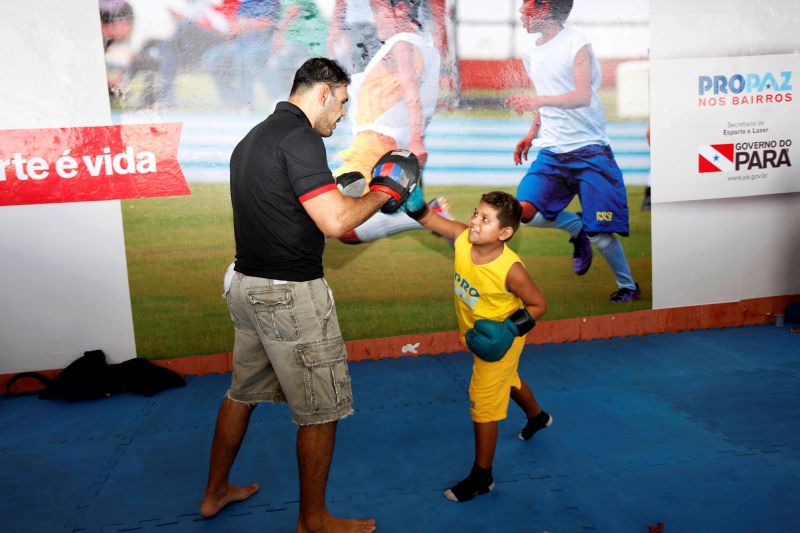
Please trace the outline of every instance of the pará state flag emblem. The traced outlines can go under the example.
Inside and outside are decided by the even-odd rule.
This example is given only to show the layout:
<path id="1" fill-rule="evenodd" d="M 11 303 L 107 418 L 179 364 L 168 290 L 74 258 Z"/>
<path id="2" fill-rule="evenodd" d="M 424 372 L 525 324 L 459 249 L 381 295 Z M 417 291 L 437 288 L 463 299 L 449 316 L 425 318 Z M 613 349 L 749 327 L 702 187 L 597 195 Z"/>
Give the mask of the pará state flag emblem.
<path id="1" fill-rule="evenodd" d="M 698 149 L 698 173 L 719 172 L 730 172 L 735 170 L 734 157 L 734 144 L 715 144 L 713 145 L 701 145 Z"/>

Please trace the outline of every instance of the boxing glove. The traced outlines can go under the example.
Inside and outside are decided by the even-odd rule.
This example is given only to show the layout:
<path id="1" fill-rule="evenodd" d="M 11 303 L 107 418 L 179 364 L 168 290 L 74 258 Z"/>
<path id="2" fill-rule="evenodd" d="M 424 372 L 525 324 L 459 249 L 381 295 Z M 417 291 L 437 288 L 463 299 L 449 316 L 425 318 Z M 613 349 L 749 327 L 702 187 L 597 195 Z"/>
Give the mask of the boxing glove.
<path id="1" fill-rule="evenodd" d="M 483 319 L 476 320 L 473 327 L 466 332 L 466 342 L 469 349 L 478 357 L 489 362 L 499 361 L 513 344 L 515 337 L 526 335 L 535 325 L 535 321 L 525 308 L 516 311 L 506 319 L 502 321 L 498 321 Z"/>
<path id="2" fill-rule="evenodd" d="M 427 214 L 429 210 L 429 208 L 425 200 L 422 184 L 418 183 L 409 193 L 409 194 L 402 206 L 402 208 L 409 216 L 415 220 L 419 220 Z"/>

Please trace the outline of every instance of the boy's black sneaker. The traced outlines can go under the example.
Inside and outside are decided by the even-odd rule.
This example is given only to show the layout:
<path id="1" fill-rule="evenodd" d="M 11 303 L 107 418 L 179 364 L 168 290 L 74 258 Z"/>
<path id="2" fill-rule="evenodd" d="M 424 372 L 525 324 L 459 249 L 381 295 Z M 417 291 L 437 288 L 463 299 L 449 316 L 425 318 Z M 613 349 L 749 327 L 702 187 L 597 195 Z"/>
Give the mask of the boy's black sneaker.
<path id="1" fill-rule="evenodd" d="M 465 502 L 471 500 L 475 497 L 490 492 L 495 486 L 491 473 L 491 469 L 487 470 L 481 469 L 475 464 L 469 476 L 449 489 L 445 490 L 443 494 L 447 499 L 457 502 Z"/>
<path id="2" fill-rule="evenodd" d="M 553 422 L 553 417 L 542 410 L 537 416 L 529 418 L 527 424 L 521 431 L 517 437 L 521 440 L 529 440 L 540 430 L 550 426 Z"/>

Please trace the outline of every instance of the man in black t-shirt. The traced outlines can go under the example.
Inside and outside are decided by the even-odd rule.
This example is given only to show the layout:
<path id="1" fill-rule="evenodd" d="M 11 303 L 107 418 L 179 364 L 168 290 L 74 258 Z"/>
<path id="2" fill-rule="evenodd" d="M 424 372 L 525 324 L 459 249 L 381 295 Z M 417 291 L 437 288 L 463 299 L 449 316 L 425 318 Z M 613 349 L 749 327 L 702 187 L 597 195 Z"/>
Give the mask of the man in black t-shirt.
<path id="1" fill-rule="evenodd" d="M 330 171 L 322 138 L 330 136 L 345 112 L 349 77 L 334 61 L 318 57 L 305 62 L 296 73 L 289 100 L 278 104 L 273 114 L 252 129 L 236 147 L 231 158 L 231 190 L 236 248 L 235 270 L 226 297 L 235 329 L 232 384 L 220 407 L 211 454 L 209 478 L 200 512 L 205 517 L 215 516 L 226 504 L 247 499 L 258 490 L 258 485 L 231 486 L 227 478 L 247 428 L 252 409 L 260 402 L 288 402 L 294 422 L 298 425 L 297 451 L 300 480 L 300 511 L 297 530 L 375 531 L 375 520 L 346 520 L 330 516 L 325 507 L 325 489 L 338 420 L 352 413 L 352 391 L 343 342 L 332 294 L 323 277 L 322 254 L 326 237 L 338 237 L 373 215 L 390 197 L 399 200 L 403 189 L 389 177 L 372 178 L 370 192 L 358 198 L 342 196 Z"/>

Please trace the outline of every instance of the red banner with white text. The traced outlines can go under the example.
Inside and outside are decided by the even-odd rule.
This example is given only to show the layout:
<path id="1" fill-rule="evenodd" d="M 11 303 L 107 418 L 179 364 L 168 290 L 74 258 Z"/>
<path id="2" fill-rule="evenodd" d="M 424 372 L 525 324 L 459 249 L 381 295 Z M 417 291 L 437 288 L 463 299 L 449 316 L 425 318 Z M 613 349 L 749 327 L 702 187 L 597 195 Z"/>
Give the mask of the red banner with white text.
<path id="1" fill-rule="evenodd" d="M 191 194 L 177 159 L 177 152 L 182 123 L 164 123 L 89 127 L 13 130 L 0 130 L 0 206 L 75 202 L 185 195 Z"/>

